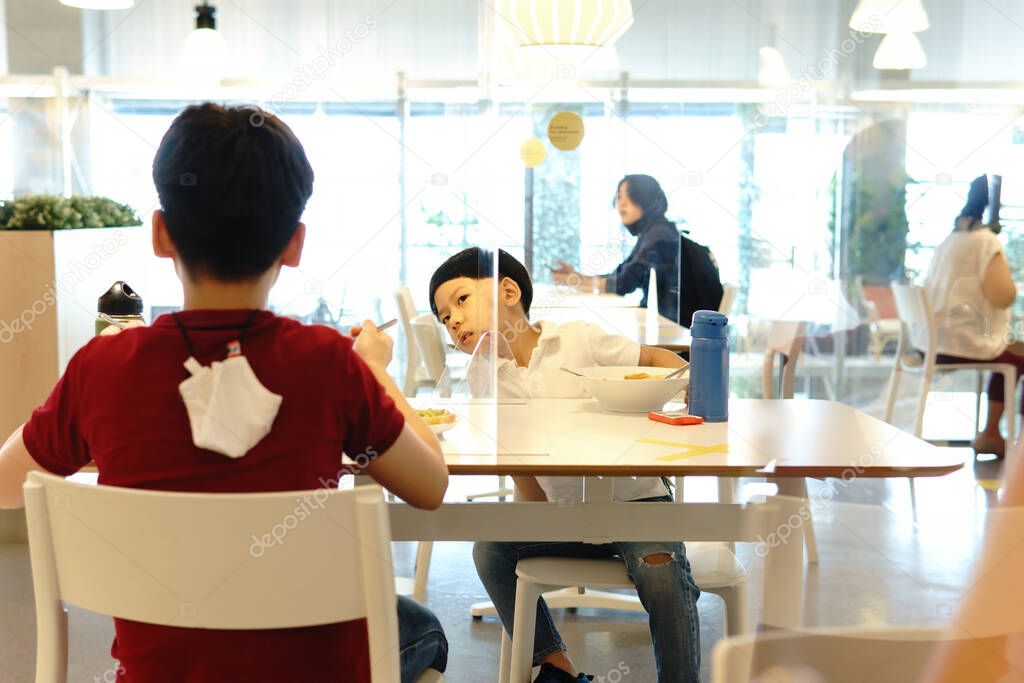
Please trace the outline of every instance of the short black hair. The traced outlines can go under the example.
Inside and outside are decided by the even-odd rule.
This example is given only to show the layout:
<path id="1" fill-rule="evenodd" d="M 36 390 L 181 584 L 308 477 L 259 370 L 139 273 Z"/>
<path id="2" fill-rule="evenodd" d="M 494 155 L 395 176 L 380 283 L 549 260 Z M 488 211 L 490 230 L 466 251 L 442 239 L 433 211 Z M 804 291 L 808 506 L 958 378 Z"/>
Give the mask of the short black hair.
<path id="1" fill-rule="evenodd" d="M 439 266 L 432 275 L 429 285 L 429 303 L 433 313 L 437 318 L 439 314 L 434 298 L 437 289 L 446 282 L 461 277 L 481 279 L 492 277 L 494 262 L 493 252 L 479 247 L 470 247 L 452 256 Z M 504 250 L 498 249 L 498 273 L 501 278 L 508 277 L 517 283 L 521 291 L 521 302 L 525 313 L 528 317 L 533 295 L 533 289 L 530 276 L 524 265 Z"/>
<path id="2" fill-rule="evenodd" d="M 275 116 L 254 106 L 229 107 L 205 103 L 186 107 L 173 121 L 161 142 L 153 163 L 153 177 L 169 234 L 185 266 L 192 275 L 202 275 L 225 281 L 239 281 L 258 277 L 278 259 L 296 231 L 312 189 L 314 174 L 301 144 L 288 126 Z"/>

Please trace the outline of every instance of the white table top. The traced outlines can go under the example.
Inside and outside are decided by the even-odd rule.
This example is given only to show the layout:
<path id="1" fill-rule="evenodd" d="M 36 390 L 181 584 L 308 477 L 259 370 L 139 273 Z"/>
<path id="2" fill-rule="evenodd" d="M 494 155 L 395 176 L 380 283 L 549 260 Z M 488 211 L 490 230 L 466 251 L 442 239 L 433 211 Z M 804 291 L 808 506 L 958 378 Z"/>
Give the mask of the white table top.
<path id="1" fill-rule="evenodd" d="M 638 307 L 642 297 L 639 291 L 634 292 L 626 296 L 622 296 L 612 293 L 583 293 L 568 286 L 548 284 L 535 284 L 532 306 L 536 308 L 634 308 Z"/>
<path id="2" fill-rule="evenodd" d="M 570 307 L 559 307 L 547 308 L 532 305 L 529 318 L 534 321 L 548 320 L 558 323 L 574 321 L 583 321 L 597 325 L 610 333 L 622 335 L 640 344 L 667 347 L 677 350 L 688 349 L 691 339 L 689 330 L 670 319 L 659 315 L 651 309 L 635 307 L 606 307 L 602 308 Z"/>
<path id="3" fill-rule="evenodd" d="M 962 459 L 849 406 L 825 400 L 787 400 L 733 399 L 730 403 L 730 422 L 689 426 L 671 426 L 649 420 L 646 415 L 602 412 L 596 401 L 588 399 L 537 399 L 519 404 L 451 403 L 445 406 L 460 417 L 455 427 L 443 435 L 442 444 L 451 474 L 524 474 L 548 476 L 682 476 L 867 477 L 942 476 L 963 467 Z"/>

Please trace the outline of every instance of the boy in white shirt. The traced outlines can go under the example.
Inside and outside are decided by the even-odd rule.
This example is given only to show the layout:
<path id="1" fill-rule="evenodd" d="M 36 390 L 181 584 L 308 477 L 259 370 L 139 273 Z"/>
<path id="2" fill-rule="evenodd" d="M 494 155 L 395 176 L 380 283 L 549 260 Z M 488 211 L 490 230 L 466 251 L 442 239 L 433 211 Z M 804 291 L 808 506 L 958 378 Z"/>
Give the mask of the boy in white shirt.
<path id="1" fill-rule="evenodd" d="M 587 323 L 529 322 L 529 310 L 533 296 L 531 278 L 523 265 L 506 252 L 499 250 L 496 301 L 493 253 L 474 247 L 454 255 L 439 267 L 430 280 L 430 306 L 458 349 L 471 354 L 496 319 L 500 336 L 498 343 L 505 351 L 497 360 L 498 396 L 530 398 L 573 398 L 589 396 L 581 383 L 559 368 L 610 365 L 681 367 L 685 362 L 668 350 L 640 345 Z M 538 556 L 581 557 L 621 557 L 648 613 L 660 683 L 699 683 L 700 655 L 697 601 L 700 591 L 694 583 L 682 542 L 617 542 L 608 544 L 479 542 L 473 547 L 477 571 L 508 633 L 512 631 L 516 579 L 515 568 L 519 559 Z M 543 599 L 538 602 L 533 664 L 542 668 L 535 683 L 591 680 L 574 668 Z M 565 502 L 582 499 L 582 479 L 569 477 L 514 477 L 521 500 Z M 615 501 L 671 502 L 671 494 L 661 478 L 617 479 L 614 486 Z M 490 377 L 489 369 L 469 366 L 470 389 L 477 393 Z"/>

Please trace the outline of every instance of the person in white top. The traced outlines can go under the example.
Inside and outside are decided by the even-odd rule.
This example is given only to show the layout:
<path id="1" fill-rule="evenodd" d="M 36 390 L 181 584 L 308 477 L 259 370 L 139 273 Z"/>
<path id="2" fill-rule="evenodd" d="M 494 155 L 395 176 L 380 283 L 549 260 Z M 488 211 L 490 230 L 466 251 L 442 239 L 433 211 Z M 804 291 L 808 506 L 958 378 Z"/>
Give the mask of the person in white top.
<path id="1" fill-rule="evenodd" d="M 559 368 L 610 365 L 681 367 L 686 363 L 667 349 L 643 346 L 587 323 L 530 322 L 529 315 L 533 287 L 525 267 L 505 251 L 498 251 L 496 279 L 493 253 L 473 247 L 456 254 L 440 266 L 430 280 L 430 301 L 433 312 L 445 327 L 458 350 L 475 354 L 467 372 L 472 394 L 525 398 L 572 398 L 589 396 L 578 380 Z M 682 542 L 616 542 L 597 545 L 578 542 L 552 543 L 481 542 L 474 545 L 474 560 L 480 577 L 508 634 L 512 632 L 516 581 L 515 568 L 519 559 L 534 556 L 588 557 L 618 557 L 623 560 L 649 616 L 660 682 L 699 683 L 700 649 L 696 601 L 700 591 L 694 583 Z M 534 665 L 542 668 L 535 683 L 586 680 L 571 661 L 542 598 L 538 603 L 537 627 L 534 645 Z M 516 477 L 517 498 L 570 504 L 582 498 L 582 478 L 565 477 Z M 614 499 L 620 501 L 671 502 L 671 492 L 659 477 L 615 480 Z M 480 349 L 490 347 L 489 334 L 500 350 L 492 363 Z M 497 391 L 492 393 L 491 381 L 497 376 Z"/>
<path id="2" fill-rule="evenodd" d="M 1017 345 L 1008 346 L 1010 336 L 1010 308 L 1016 299 L 1016 288 L 1002 244 L 991 228 L 982 223 L 982 215 L 988 203 L 987 177 L 981 176 L 972 182 L 967 203 L 955 221 L 955 229 L 937 248 L 925 280 L 925 289 L 937 326 L 937 363 L 942 364 L 985 361 L 1015 364 L 1018 376 L 1024 368 L 1024 350 Z M 993 453 L 1000 457 L 1004 455 L 1004 440 L 999 431 L 999 423 L 1004 410 L 1003 376 L 993 372 L 987 390 L 989 405 L 985 429 L 976 436 L 972 445 L 977 453 Z M 926 345 L 925 330 L 913 330 L 912 340 L 919 349 Z"/>

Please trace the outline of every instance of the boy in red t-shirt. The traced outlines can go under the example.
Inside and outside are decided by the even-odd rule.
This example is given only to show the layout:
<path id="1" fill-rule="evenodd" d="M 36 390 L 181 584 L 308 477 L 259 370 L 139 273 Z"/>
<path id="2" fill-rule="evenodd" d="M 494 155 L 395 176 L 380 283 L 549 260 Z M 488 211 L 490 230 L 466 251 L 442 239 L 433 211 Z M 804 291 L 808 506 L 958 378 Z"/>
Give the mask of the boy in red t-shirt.
<path id="1" fill-rule="evenodd" d="M 74 356 L 47 400 L 0 448 L 0 509 L 23 506 L 22 484 L 31 469 L 69 475 L 94 460 L 101 484 L 170 491 L 213 492 L 257 492 L 308 489 L 337 484 L 343 451 L 365 467 L 370 476 L 415 507 L 438 508 L 447 488 L 447 473 L 438 441 L 386 373 L 393 341 L 368 320 L 349 337 L 325 327 L 303 325 L 263 310 L 282 266 L 298 266 L 306 230 L 300 219 L 312 189 L 313 173 L 300 142 L 281 120 L 257 109 L 205 104 L 186 108 L 173 122 L 156 153 L 152 172 L 162 207 L 152 215 L 154 253 L 172 259 L 184 290 L 184 311 L 160 317 L 151 325 L 93 339 Z M 182 629 L 116 619 L 112 655 L 119 660 L 118 681 L 369 681 L 369 659 L 365 622 L 350 622 L 305 628 L 247 631 Z M 230 342 L 237 339 L 258 383 L 234 416 L 251 420 L 258 402 L 276 394 L 281 402 L 264 423 L 239 453 L 195 433 L 179 385 L 191 375 L 182 364 L 191 356 L 203 367 L 223 360 Z M 428 667 L 444 671 L 448 644 L 435 615 L 407 598 L 399 598 L 402 682 L 412 681 Z M 281 577 L 280 591 L 300 577 Z"/>

